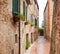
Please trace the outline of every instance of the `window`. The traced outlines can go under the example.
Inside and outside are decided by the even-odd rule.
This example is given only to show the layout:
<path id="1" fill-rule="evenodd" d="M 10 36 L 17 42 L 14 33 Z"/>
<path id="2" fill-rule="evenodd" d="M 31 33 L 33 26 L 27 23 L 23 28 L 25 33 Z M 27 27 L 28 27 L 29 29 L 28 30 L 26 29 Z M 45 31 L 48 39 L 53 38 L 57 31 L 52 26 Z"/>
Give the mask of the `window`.
<path id="1" fill-rule="evenodd" d="M 33 15 L 31 13 L 30 17 L 31 21 L 31 25 L 33 22 Z"/>
<path id="2" fill-rule="evenodd" d="M 31 43 L 33 43 L 33 33 L 31 33 Z"/>
<path id="3" fill-rule="evenodd" d="M 20 13 L 20 0 L 13 0 L 12 3 L 13 4 L 12 7 L 12 13 L 16 14 Z"/>
<path id="4" fill-rule="evenodd" d="M 30 34 L 26 34 L 26 41 L 28 41 L 28 35 Z"/>
<path id="5" fill-rule="evenodd" d="M 26 22 L 27 20 L 27 5 L 26 7 Z"/>
<path id="6" fill-rule="evenodd" d="M 35 19 L 35 26 L 37 26 L 37 19 Z"/>
<path id="7" fill-rule="evenodd" d="M 30 0 L 30 3 L 33 4 L 33 0 Z"/>
<path id="8" fill-rule="evenodd" d="M 23 14 L 25 17 L 25 2 L 23 2 Z"/>
<path id="9" fill-rule="evenodd" d="M 23 3 L 23 14 L 25 17 L 25 21 L 27 21 L 27 7 L 24 1 Z"/>
<path id="10" fill-rule="evenodd" d="M 12 49 L 11 54 L 14 54 L 14 49 Z"/>
<path id="11" fill-rule="evenodd" d="M 17 38 L 17 34 L 15 34 L 15 43 L 19 42 L 17 41 L 18 39 Z"/>

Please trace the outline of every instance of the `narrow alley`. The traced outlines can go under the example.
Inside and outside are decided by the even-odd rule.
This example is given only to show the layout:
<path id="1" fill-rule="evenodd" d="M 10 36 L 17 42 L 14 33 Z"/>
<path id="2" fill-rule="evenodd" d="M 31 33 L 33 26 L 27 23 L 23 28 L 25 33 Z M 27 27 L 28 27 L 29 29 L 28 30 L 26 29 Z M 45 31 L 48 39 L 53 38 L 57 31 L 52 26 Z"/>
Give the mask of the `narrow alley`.
<path id="1" fill-rule="evenodd" d="M 0 0 L 0 54 L 60 54 L 60 0 Z"/>
<path id="2" fill-rule="evenodd" d="M 26 53 L 29 54 L 49 54 L 50 48 L 50 42 L 45 39 L 44 36 L 40 36 L 38 39 L 31 48 L 30 53 Z"/>

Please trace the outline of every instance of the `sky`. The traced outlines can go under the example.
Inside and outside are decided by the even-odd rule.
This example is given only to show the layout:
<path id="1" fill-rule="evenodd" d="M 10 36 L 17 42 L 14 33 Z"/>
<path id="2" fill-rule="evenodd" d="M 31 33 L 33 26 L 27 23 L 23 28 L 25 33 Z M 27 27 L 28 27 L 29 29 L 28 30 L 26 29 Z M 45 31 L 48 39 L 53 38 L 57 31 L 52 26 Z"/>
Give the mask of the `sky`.
<path id="1" fill-rule="evenodd" d="M 44 19 L 43 13 L 47 2 L 47 0 L 36 0 L 38 1 L 39 9 L 39 27 L 41 27 L 43 19 Z"/>

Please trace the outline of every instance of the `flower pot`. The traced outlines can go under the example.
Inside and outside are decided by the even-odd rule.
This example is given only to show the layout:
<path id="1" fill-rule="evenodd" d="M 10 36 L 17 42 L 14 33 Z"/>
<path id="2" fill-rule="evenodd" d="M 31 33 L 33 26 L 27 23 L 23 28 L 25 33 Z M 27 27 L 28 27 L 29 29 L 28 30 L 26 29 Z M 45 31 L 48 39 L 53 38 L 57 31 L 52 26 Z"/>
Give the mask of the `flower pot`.
<path id="1" fill-rule="evenodd" d="M 25 26 L 26 25 L 29 23 L 25 22 Z"/>
<path id="2" fill-rule="evenodd" d="M 20 19 L 24 21 L 24 17 L 25 18 L 22 14 L 18 14 L 19 19 Z"/>
<path id="3" fill-rule="evenodd" d="M 14 22 L 18 22 L 20 20 L 17 15 L 13 15 L 13 20 Z"/>

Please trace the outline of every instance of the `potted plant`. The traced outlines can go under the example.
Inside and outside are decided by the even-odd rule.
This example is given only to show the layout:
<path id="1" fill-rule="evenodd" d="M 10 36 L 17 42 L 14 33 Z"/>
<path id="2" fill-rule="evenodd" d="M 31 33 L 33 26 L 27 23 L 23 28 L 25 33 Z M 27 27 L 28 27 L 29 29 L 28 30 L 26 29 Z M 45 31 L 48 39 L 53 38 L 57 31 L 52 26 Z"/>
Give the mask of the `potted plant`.
<path id="1" fill-rule="evenodd" d="M 25 25 L 29 24 L 30 23 L 28 19 L 25 23 Z"/>
<path id="2" fill-rule="evenodd" d="M 23 20 L 24 20 L 24 16 L 21 14 L 13 14 L 13 18 L 14 22 L 18 22 L 20 19 Z"/>
<path id="3" fill-rule="evenodd" d="M 13 20 L 15 24 L 19 19 L 17 15 L 18 14 L 13 14 Z"/>
<path id="4" fill-rule="evenodd" d="M 26 41 L 26 48 L 27 50 L 30 46 L 30 42 L 28 41 Z"/>
<path id="5" fill-rule="evenodd" d="M 24 16 L 22 14 L 18 14 L 18 18 L 24 21 Z"/>

